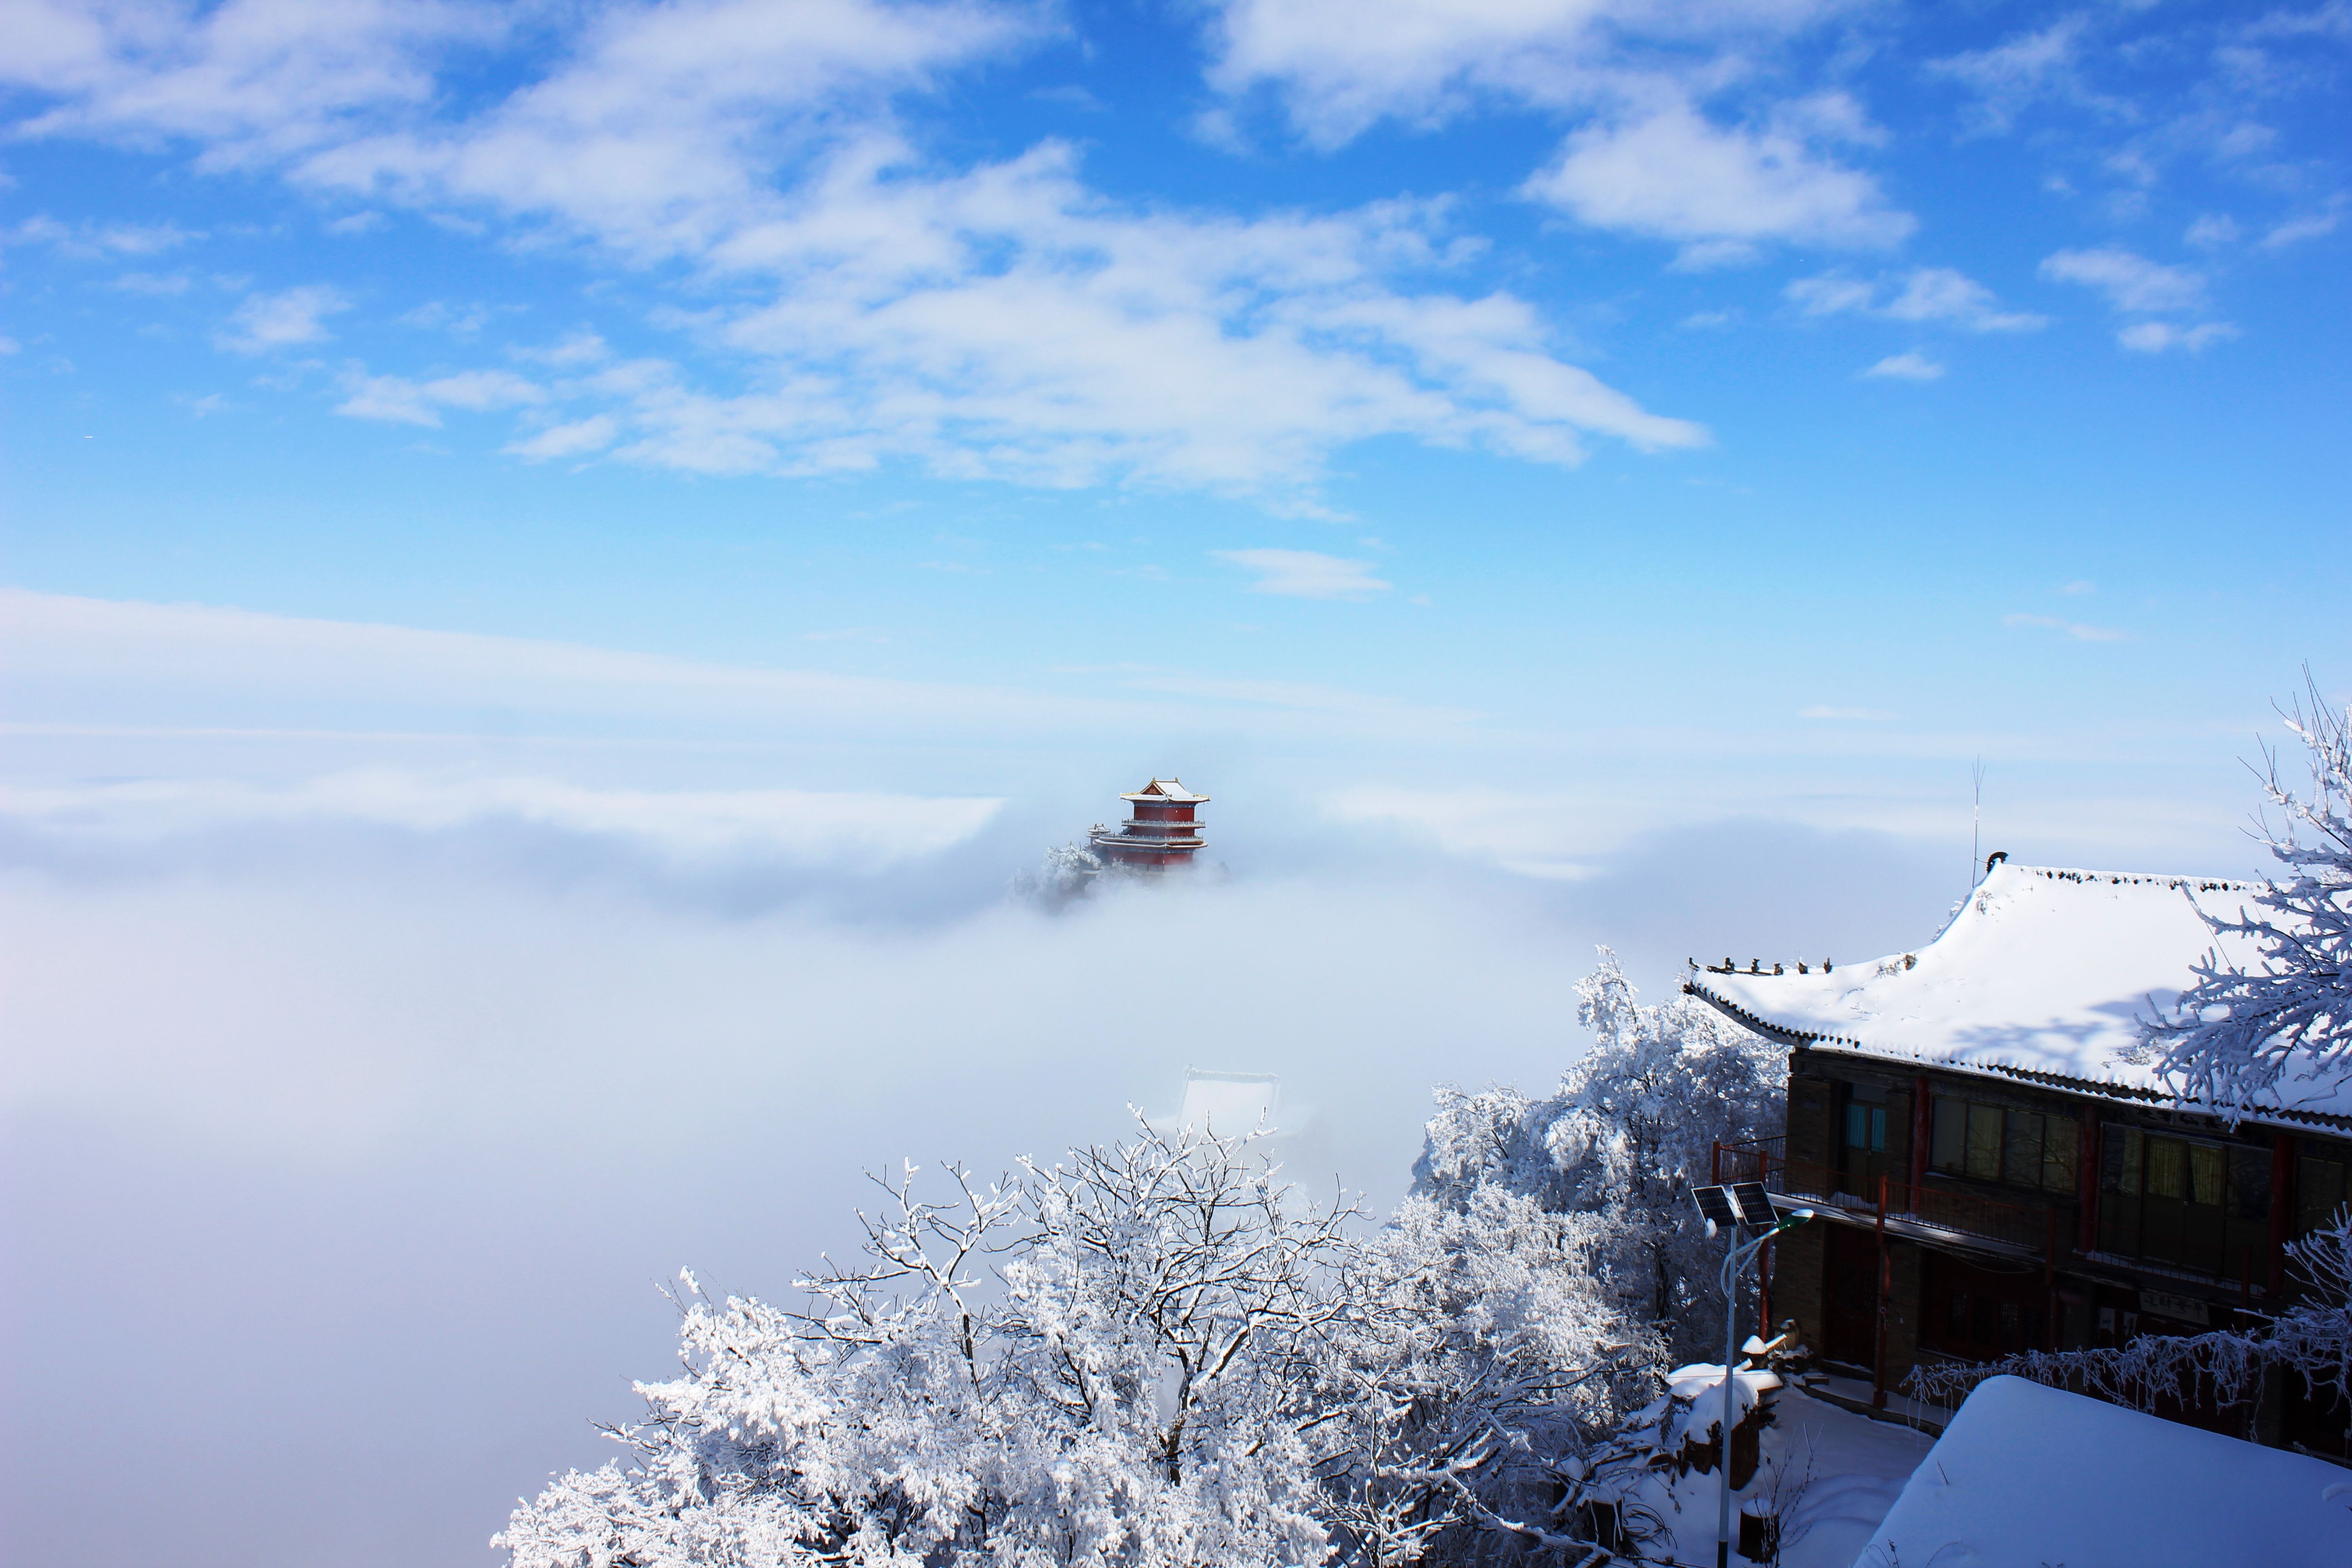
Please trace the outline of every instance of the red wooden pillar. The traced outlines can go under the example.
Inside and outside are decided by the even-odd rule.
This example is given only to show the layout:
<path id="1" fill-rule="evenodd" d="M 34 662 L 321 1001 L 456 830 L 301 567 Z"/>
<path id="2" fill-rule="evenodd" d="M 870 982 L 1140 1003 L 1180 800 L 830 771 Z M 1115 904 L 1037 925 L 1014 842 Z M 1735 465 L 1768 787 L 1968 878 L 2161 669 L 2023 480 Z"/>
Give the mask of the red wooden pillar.
<path id="1" fill-rule="evenodd" d="M 1932 1096 L 1928 1079 L 1924 1074 L 1915 1078 L 1910 1153 L 1908 1163 L 1908 1183 L 1914 1190 L 1913 1207 L 1916 1213 L 1916 1189 L 1922 1185 L 1927 1169 L 1932 1138 Z"/>
<path id="2" fill-rule="evenodd" d="M 2059 1244 L 2059 1215 L 2056 1207 L 2044 1208 L 2046 1232 L 2044 1259 L 2045 1305 L 2045 1348 L 2054 1352 L 2060 1348 L 2059 1315 L 2060 1306 L 2054 1278 L 2054 1264 Z"/>
<path id="3" fill-rule="evenodd" d="M 2077 1185 L 2078 1216 L 2075 1249 L 2080 1254 L 2097 1250 L 2100 1187 L 2099 1177 L 2104 1163 L 2099 1113 L 2095 1105 L 2085 1103 L 2079 1145 Z"/>
<path id="4" fill-rule="evenodd" d="M 2283 1295 L 2285 1287 L 2286 1243 L 2293 1238 L 2293 1223 L 2297 1202 L 2293 1135 L 2284 1128 L 2273 1131 L 2271 1190 L 2269 1289 L 2273 1296 Z"/>
<path id="5" fill-rule="evenodd" d="M 1878 1258 L 1878 1285 L 1875 1318 L 1873 1408 L 1886 1408 L 1886 1320 L 1891 1292 L 1891 1270 L 1885 1230 L 1889 1179 L 1882 1173 L 1878 1185 L 1875 1227 Z"/>

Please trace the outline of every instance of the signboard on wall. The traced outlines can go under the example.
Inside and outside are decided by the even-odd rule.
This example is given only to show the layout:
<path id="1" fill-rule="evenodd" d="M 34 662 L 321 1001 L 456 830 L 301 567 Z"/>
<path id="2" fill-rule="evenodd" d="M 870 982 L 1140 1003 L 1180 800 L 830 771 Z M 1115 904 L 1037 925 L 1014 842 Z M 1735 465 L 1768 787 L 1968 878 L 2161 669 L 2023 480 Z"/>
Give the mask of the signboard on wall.
<path id="1" fill-rule="evenodd" d="M 2210 1325 L 2210 1305 L 2204 1300 L 2153 1289 L 2143 1289 L 2139 1294 L 2142 1313 L 2203 1326 Z"/>

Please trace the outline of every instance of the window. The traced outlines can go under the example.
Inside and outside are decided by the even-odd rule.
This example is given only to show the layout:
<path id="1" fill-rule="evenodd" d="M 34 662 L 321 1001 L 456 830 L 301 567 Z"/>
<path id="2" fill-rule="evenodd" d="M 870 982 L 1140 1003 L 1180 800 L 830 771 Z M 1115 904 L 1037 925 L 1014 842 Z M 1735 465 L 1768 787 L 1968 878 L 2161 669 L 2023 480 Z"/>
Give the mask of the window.
<path id="1" fill-rule="evenodd" d="M 2299 1159 L 2297 1176 L 2297 1233 L 2305 1234 L 2330 1224 L 2339 1208 L 2352 1199 L 2352 1167 L 2341 1161 L 2305 1151 Z"/>
<path id="2" fill-rule="evenodd" d="M 2110 1127 L 2103 1142 L 2101 1165 L 2100 1247 L 2103 1251 L 2186 1268 L 2221 1278 L 2246 1276 L 2258 1282 L 2268 1273 L 2269 1149 L 2204 1142 L 2131 1127 Z"/>
<path id="3" fill-rule="evenodd" d="M 1885 1084 L 1850 1080 L 1838 1084 L 1838 1100 L 1832 1126 L 1835 1146 L 1833 1156 L 1840 1192 L 1860 1196 L 1874 1196 L 1888 1173 L 1889 1094 Z"/>
<path id="4" fill-rule="evenodd" d="M 2075 1191 L 2080 1128 L 2071 1116 L 1990 1105 L 1939 1094 L 1935 1099 L 1931 1165 L 1939 1172 L 2063 1194 Z"/>

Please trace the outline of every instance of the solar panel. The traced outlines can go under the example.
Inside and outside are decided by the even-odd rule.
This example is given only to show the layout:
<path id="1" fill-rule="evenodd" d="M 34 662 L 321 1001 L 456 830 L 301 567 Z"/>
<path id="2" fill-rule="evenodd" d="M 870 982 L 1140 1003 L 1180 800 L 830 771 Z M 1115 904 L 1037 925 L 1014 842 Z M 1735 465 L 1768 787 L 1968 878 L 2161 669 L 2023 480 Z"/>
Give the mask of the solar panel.
<path id="1" fill-rule="evenodd" d="M 1733 1184 L 1727 1189 L 1731 1201 L 1738 1210 L 1739 1218 L 1748 1225 L 1759 1227 L 1770 1227 L 1778 1224 L 1779 1220 L 1767 1190 L 1762 1184 L 1751 1181 Z"/>
<path id="2" fill-rule="evenodd" d="M 1704 1218 L 1712 1225 L 1726 1226 L 1737 1223 L 1739 1216 L 1727 1188 L 1717 1186 L 1703 1186 L 1693 1188 L 1693 1196 Z"/>

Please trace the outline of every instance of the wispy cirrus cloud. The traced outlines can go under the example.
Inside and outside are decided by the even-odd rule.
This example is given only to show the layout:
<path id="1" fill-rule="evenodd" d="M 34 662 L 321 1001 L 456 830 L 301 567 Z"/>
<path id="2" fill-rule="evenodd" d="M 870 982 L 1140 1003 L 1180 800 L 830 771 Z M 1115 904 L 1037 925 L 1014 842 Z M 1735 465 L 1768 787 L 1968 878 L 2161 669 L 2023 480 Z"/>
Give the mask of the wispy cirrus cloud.
<path id="1" fill-rule="evenodd" d="M 2104 294 L 2116 310 L 2130 312 L 2171 312 L 2200 307 L 2206 298 L 2206 279 L 2194 269 L 2160 263 L 2118 247 L 2093 249 L 2057 251 L 2040 265 L 2044 277 L 2089 287 Z"/>
<path id="2" fill-rule="evenodd" d="M 1979 50 L 1965 51 L 1927 62 L 1928 74 L 1961 83 L 1977 94 L 1976 117 L 1979 129 L 1995 133 L 2008 132 L 2024 108 L 2044 100 L 2102 102 L 2119 113 L 2126 108 L 2117 100 L 2101 99 L 2084 87 L 2078 68 L 2092 17 L 2079 11 Z"/>
<path id="3" fill-rule="evenodd" d="M 1216 0 L 1209 82 L 1229 97 L 1263 88 L 1276 91 L 1294 129 L 1318 146 L 1337 147 L 1386 118 L 1423 129 L 1468 113 L 1488 98 L 1562 110 L 1583 110 L 1623 94 L 1631 84 L 1650 89 L 1678 79 L 1667 51 L 1678 52 L 1692 76 L 1705 76 L 1726 57 L 1763 50 L 1838 10 L 1834 0 L 1736 0 L 1704 7 L 1659 6 L 1643 0 L 1531 0 L 1471 6 L 1419 0 Z"/>
<path id="4" fill-rule="evenodd" d="M 222 347 L 251 356 L 279 348 L 305 345 L 328 340 L 332 335 L 324 324 L 327 317 L 351 310 L 351 303 L 337 289 L 322 284 L 294 287 L 275 293 L 250 293 L 233 313 L 226 328 L 215 337 Z"/>
<path id="5" fill-rule="evenodd" d="M 546 389 L 513 373 L 497 370 L 477 370 L 421 381 L 398 376 L 354 374 L 344 380 L 349 395 L 334 411 L 346 416 L 439 427 L 445 407 L 475 412 L 533 405 L 547 401 Z"/>
<path id="6" fill-rule="evenodd" d="M 1918 268 L 1900 275 L 1859 279 L 1835 271 L 1796 279 L 1786 286 L 1782 294 L 1805 316 L 1855 314 L 1904 322 L 1944 324 L 1976 332 L 2034 331 L 2049 324 L 2044 315 L 2003 310 L 1992 290 L 1952 268 Z"/>
<path id="7" fill-rule="evenodd" d="M 2032 627 L 2057 631 L 2076 641 L 2098 643 L 2110 643 L 2130 640 L 2130 633 L 2117 628 L 2099 626 L 2067 621 L 2063 618 L 2036 614 L 2014 613 L 2003 616 L 2002 625 L 2013 627 Z"/>
<path id="8" fill-rule="evenodd" d="M 950 847 L 978 832 L 1002 806 L 1001 800 L 781 790 L 676 791 L 601 788 L 547 777 L 439 775 L 378 767 L 322 775 L 298 784 L 269 785 L 230 780 L 178 780 L 0 789 L 0 818 L 75 838 L 128 842 L 257 824 L 308 821 L 368 824 L 432 834 L 501 821 L 638 843 L 657 852 L 700 858 L 754 851 L 803 860 L 846 861 L 874 868 Z"/>
<path id="9" fill-rule="evenodd" d="M 1285 596 L 1320 599 L 1355 599 L 1390 591 L 1394 584 L 1371 575 L 1370 562 L 1339 558 L 1319 552 L 1280 549 L 1249 549 L 1212 552 L 1213 557 L 1255 574 L 1255 580 L 1247 586 L 1251 592 Z"/>
<path id="10" fill-rule="evenodd" d="M 2206 301 L 2206 276 L 2194 269 L 2160 263 L 2117 247 L 2098 249 L 2061 251 L 2046 258 L 2041 266 L 2044 276 L 2087 286 L 2104 293 L 2116 313 L 2147 315 L 2175 314 L 2200 310 Z M 2207 321 L 2186 326 L 2155 319 L 2124 324 L 2116 334 L 2121 347 L 2137 353 L 2156 353 L 2177 348 L 2194 353 L 2239 335 L 2237 327 L 2226 321 Z"/>
<path id="11" fill-rule="evenodd" d="M 69 256 L 92 258 L 105 256 L 142 257 L 157 255 L 202 237 L 170 223 L 102 222 L 80 221 L 69 224 L 47 215 L 36 215 L 0 233 L 0 249 L 11 245 L 43 245 Z"/>
<path id="12" fill-rule="evenodd" d="M 1915 352 L 1907 352 L 1885 357 L 1874 363 L 1860 374 L 1865 378 L 1894 379 L 1921 382 L 1939 379 L 1947 374 L 1947 366 Z"/>
<path id="13" fill-rule="evenodd" d="M 2230 322 L 2211 321 L 2184 327 L 2168 322 L 2153 321 L 2135 323 L 2118 329 L 2117 341 L 2125 348 L 2137 353 L 2157 353 L 2178 348 L 2194 354 L 2216 343 L 2239 337 L 2239 329 Z"/>

